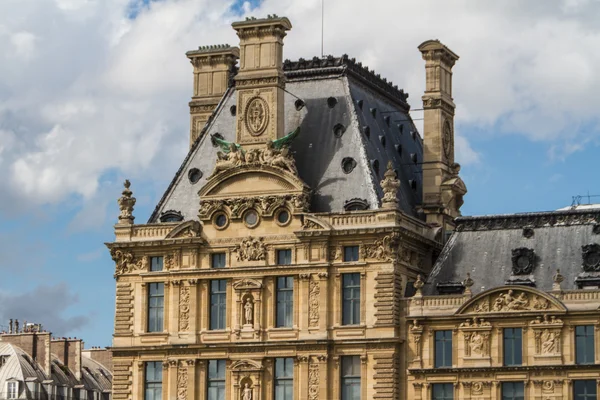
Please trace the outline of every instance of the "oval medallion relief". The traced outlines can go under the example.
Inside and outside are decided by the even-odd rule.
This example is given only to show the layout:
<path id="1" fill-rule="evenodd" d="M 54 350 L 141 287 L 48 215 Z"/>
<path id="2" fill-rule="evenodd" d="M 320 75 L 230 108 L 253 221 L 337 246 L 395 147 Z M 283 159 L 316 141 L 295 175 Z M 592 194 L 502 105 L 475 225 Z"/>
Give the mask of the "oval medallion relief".
<path id="1" fill-rule="evenodd" d="M 263 133 L 267 126 L 269 117 L 268 106 L 265 100 L 259 97 L 254 97 L 247 103 L 245 117 L 246 128 L 252 136 L 258 136 Z"/>

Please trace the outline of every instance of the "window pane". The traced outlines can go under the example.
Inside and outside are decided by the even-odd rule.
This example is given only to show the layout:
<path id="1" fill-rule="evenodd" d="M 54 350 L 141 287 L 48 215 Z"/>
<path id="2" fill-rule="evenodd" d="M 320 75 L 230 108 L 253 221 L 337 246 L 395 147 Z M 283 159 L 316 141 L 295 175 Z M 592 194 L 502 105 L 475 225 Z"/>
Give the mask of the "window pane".
<path id="1" fill-rule="evenodd" d="M 345 246 L 344 249 L 344 257 L 343 261 L 345 262 L 349 262 L 358 261 L 359 257 L 359 246 Z"/>
<path id="2" fill-rule="evenodd" d="M 432 396 L 432 400 L 453 400 L 453 383 L 442 383 L 440 384 L 433 384 Z"/>
<path id="3" fill-rule="evenodd" d="M 225 253 L 213 253 L 211 256 L 211 267 L 214 268 L 224 268 L 226 263 L 225 261 L 226 259 Z"/>
<path id="4" fill-rule="evenodd" d="M 522 328 L 505 328 L 503 332 L 504 332 L 503 345 L 504 343 L 504 365 L 510 366 L 513 365 L 522 365 Z"/>
<path id="5" fill-rule="evenodd" d="M 524 382 L 503 382 L 502 385 L 502 400 L 524 400 Z"/>
<path id="6" fill-rule="evenodd" d="M 277 264 L 280 265 L 290 265 L 291 263 L 291 250 L 289 249 L 285 249 L 283 250 L 278 250 L 277 253 Z"/>
<path id="7" fill-rule="evenodd" d="M 592 364 L 595 362 L 594 339 L 594 327 L 590 325 L 591 326 L 576 326 L 575 331 L 576 341 L 576 364 Z"/>
<path id="8" fill-rule="evenodd" d="M 293 358 L 276 358 L 275 361 L 274 393 L 275 400 L 293 400 Z"/>
<path id="9" fill-rule="evenodd" d="M 452 367 L 452 331 L 448 330 L 444 331 L 435 331 L 435 360 L 434 364 L 436 368 L 443 367 Z"/>
<path id="10" fill-rule="evenodd" d="M 343 356 L 341 360 L 341 388 L 342 400 L 360 400 L 361 374 L 361 367 L 360 356 Z"/>
<path id="11" fill-rule="evenodd" d="M 277 277 L 276 310 L 276 327 L 293 327 L 293 277 Z"/>
<path id="12" fill-rule="evenodd" d="M 597 400 L 597 385 L 595 380 L 576 380 L 573 387 L 574 395 L 574 400 Z"/>
<path id="13" fill-rule="evenodd" d="M 360 273 L 353 273 L 351 274 L 342 274 L 342 325 L 351 325 L 360 324 Z"/>
<path id="14" fill-rule="evenodd" d="M 163 269 L 163 258 L 162 256 L 158 256 L 156 257 L 150 257 L 150 271 L 162 271 Z"/>
<path id="15" fill-rule="evenodd" d="M 225 400 L 225 372 L 226 360 L 209 360 L 208 364 L 207 389 L 207 398 L 210 400 Z"/>
<path id="16" fill-rule="evenodd" d="M 210 329 L 213 330 L 226 329 L 226 280 L 211 280 L 210 307 Z"/>
<path id="17" fill-rule="evenodd" d="M 164 283 L 150 283 L 148 286 L 148 321 L 147 332 L 163 332 L 164 299 Z"/>
<path id="18" fill-rule="evenodd" d="M 145 400 L 162 400 L 162 362 L 145 362 Z"/>

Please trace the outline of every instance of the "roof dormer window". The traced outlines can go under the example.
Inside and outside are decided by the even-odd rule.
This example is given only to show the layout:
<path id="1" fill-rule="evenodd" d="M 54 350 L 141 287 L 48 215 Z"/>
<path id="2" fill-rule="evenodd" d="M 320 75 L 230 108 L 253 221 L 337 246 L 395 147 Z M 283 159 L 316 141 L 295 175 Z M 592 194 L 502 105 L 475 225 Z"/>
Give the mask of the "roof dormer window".
<path id="1" fill-rule="evenodd" d="M 19 394 L 19 382 L 17 381 L 10 381 L 8 382 L 7 383 L 7 399 L 17 399 Z"/>

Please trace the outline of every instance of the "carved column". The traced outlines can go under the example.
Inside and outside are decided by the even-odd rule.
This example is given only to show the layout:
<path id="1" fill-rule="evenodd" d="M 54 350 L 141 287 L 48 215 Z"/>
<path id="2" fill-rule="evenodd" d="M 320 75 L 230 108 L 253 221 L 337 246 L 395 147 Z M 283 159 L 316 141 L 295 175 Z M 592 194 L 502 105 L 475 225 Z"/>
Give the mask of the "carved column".
<path id="1" fill-rule="evenodd" d="M 310 296 L 309 289 L 311 281 L 311 273 L 301 273 L 299 276 L 299 282 L 295 283 L 294 298 L 294 304 L 298 304 L 298 306 L 294 307 L 294 325 L 297 325 L 300 331 L 303 332 L 308 331 L 309 323 L 309 317 L 311 304 L 310 303 Z M 303 313 L 299 313 L 301 309 Z"/>
<path id="2" fill-rule="evenodd" d="M 134 375 L 133 379 L 135 383 L 133 387 L 133 394 L 134 398 L 142 398 L 144 395 L 145 370 L 145 363 L 142 361 L 137 361 L 137 369 Z"/>
<path id="3" fill-rule="evenodd" d="M 341 273 L 336 273 L 335 275 L 333 291 L 333 306 L 330 311 L 333 312 L 332 319 L 333 327 L 337 327 L 341 325 L 342 314 L 341 293 Z"/>
<path id="4" fill-rule="evenodd" d="M 328 294 L 330 289 L 329 276 L 328 272 L 322 272 L 318 274 L 320 290 L 319 297 L 319 309 L 318 313 L 319 317 L 316 326 L 319 331 L 322 330 L 325 332 L 331 326 L 331 322 L 330 317 L 328 313 L 329 307 L 329 303 Z"/>
<path id="5" fill-rule="evenodd" d="M 333 363 L 332 378 L 330 386 L 332 394 L 332 399 L 341 399 L 341 394 L 339 390 L 340 386 L 340 361 L 341 361 L 339 356 L 333 356 Z"/>
<path id="6" fill-rule="evenodd" d="M 138 332 L 147 332 L 148 328 L 148 296 L 147 283 L 145 282 L 140 283 L 141 289 L 141 304 L 139 312 L 140 318 L 139 318 L 141 326 L 138 327 Z"/>
<path id="7" fill-rule="evenodd" d="M 201 400 L 205 398 L 205 393 L 207 393 L 207 384 L 206 380 L 207 370 L 207 360 L 196 360 L 196 374 L 195 378 L 197 383 L 196 383 L 194 392 L 196 397 L 192 400 Z M 228 375 L 226 372 L 226 379 L 228 379 Z"/>
<path id="8" fill-rule="evenodd" d="M 179 306 L 180 290 L 181 280 L 172 280 L 171 283 L 170 293 L 168 304 L 165 304 L 165 310 L 168 309 L 169 311 L 169 319 L 165 314 L 165 319 L 166 327 L 169 333 L 174 332 L 179 332 Z"/>
<path id="9" fill-rule="evenodd" d="M 366 355 L 362 355 L 360 356 L 361 362 L 361 398 L 366 399 L 367 399 L 368 379 L 368 363 L 369 357 Z"/>
<path id="10" fill-rule="evenodd" d="M 366 305 L 367 301 L 367 275 L 364 271 L 360 273 L 361 280 L 360 278 L 360 290 L 361 294 L 360 309 L 360 324 L 365 327 L 366 323 L 367 311 Z"/>
<path id="11" fill-rule="evenodd" d="M 418 382 L 413 382 L 414 400 L 422 400 L 423 384 L 424 383 Z"/>
<path id="12" fill-rule="evenodd" d="M 297 377 L 298 379 L 294 382 L 298 382 L 297 387 L 299 398 L 306 398 L 306 393 L 308 393 L 309 387 L 308 388 L 309 366 L 310 356 L 304 355 L 300 355 L 296 357 L 296 364 L 295 373 L 297 370 Z"/>
<path id="13" fill-rule="evenodd" d="M 188 279 L 189 289 L 189 302 L 190 306 L 189 315 L 189 330 L 191 334 L 196 335 L 199 329 L 199 312 L 200 314 L 207 304 L 199 305 L 198 302 L 198 279 Z"/>
<path id="14" fill-rule="evenodd" d="M 318 355 L 317 358 L 319 364 L 318 369 L 319 374 L 318 377 L 318 390 L 317 395 L 312 398 L 310 397 L 311 393 L 309 387 L 309 400 L 326 399 L 328 394 L 328 385 L 324 384 L 330 380 L 328 365 L 328 355 Z M 310 375 L 309 377 L 309 383 L 310 381 Z"/>
<path id="15" fill-rule="evenodd" d="M 188 381 L 187 382 L 187 400 L 197 400 L 199 389 L 197 386 L 196 377 L 196 359 L 190 359 L 186 360 L 187 372 Z"/>
<path id="16" fill-rule="evenodd" d="M 168 399 L 177 399 L 177 383 L 178 361 L 176 360 L 168 360 L 168 375 L 167 388 L 166 393 L 168 393 Z M 164 382 L 162 387 L 164 388 Z M 163 388 L 163 394 L 165 392 Z"/>
<path id="17" fill-rule="evenodd" d="M 200 301 L 200 305 L 205 304 L 204 311 L 200 313 L 200 332 L 208 331 L 209 325 L 210 304 L 209 293 L 209 287 L 210 281 L 205 279 L 201 281 L 200 286 L 200 291 L 199 295 Z"/>
<path id="18" fill-rule="evenodd" d="M 163 331 L 167 331 L 172 332 L 171 322 L 170 324 L 171 317 L 170 319 L 171 315 L 170 308 L 172 303 L 170 300 L 171 290 L 171 286 L 169 281 L 165 281 L 164 284 L 163 302 L 164 300 L 163 309 Z"/>

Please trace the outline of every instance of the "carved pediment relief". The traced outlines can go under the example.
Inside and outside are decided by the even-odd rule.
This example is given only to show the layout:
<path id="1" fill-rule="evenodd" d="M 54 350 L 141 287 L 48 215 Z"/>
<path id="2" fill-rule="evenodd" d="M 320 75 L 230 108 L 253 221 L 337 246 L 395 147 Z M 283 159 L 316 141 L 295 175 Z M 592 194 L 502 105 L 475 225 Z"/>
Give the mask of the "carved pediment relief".
<path id="1" fill-rule="evenodd" d="M 566 309 L 560 301 L 549 295 L 532 288 L 518 287 L 509 287 L 497 288 L 481 293 L 470 300 L 457 310 L 456 314 L 471 314 L 494 313 L 516 312 L 539 311 L 566 311 Z"/>
<path id="2" fill-rule="evenodd" d="M 238 360 L 240 361 L 236 361 L 231 365 L 230 369 L 233 371 L 249 371 L 247 372 L 255 371 L 259 371 L 263 369 L 263 365 L 260 361 L 252 360 Z"/>
<path id="3" fill-rule="evenodd" d="M 197 221 L 186 221 L 173 229 L 165 238 L 184 238 L 199 237 L 202 231 L 202 225 Z"/>
<path id="4" fill-rule="evenodd" d="M 246 278 L 247 279 L 242 279 L 237 281 L 232 284 L 233 289 L 236 290 L 254 290 L 261 289 L 263 285 L 260 281 L 254 279 Z"/>
<path id="5" fill-rule="evenodd" d="M 304 216 L 304 220 L 302 228 L 304 230 L 328 230 L 332 229 L 331 225 L 325 222 L 312 217 Z"/>

